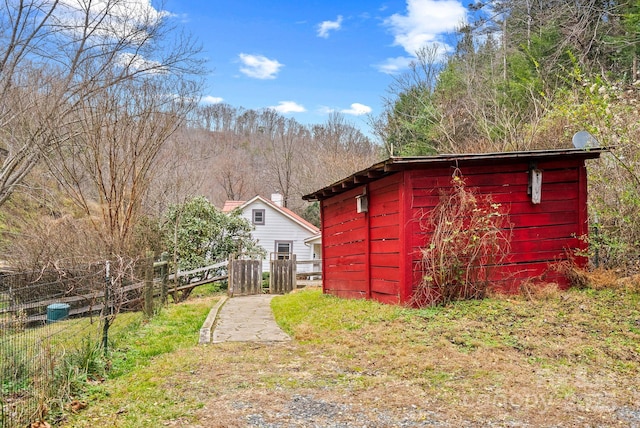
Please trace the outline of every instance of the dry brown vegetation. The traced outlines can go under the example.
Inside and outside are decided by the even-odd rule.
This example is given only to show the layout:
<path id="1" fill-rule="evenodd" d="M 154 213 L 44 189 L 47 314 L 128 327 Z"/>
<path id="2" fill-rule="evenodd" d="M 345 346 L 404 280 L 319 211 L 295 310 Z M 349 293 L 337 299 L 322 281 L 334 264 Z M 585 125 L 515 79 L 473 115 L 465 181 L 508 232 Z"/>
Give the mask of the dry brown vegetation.
<path id="1" fill-rule="evenodd" d="M 247 200 L 258 194 L 268 197 L 271 193 L 280 192 L 287 207 L 301 213 L 309 205 L 300 198 L 304 195 L 334 182 L 379 160 L 379 147 L 344 116 L 338 113 L 330 114 L 324 123 L 304 126 L 291 118 L 287 118 L 269 109 L 249 110 L 224 104 L 218 104 L 198 108 L 190 116 L 188 125 L 174 136 L 174 143 L 185 152 L 175 155 L 175 148 L 167 147 L 162 161 L 179 159 L 182 165 L 178 171 L 171 167 L 159 174 L 170 174 L 159 182 L 178 184 L 183 174 L 191 174 L 207 177 L 199 185 L 186 190 L 204 195 L 217 206 L 221 206 L 225 200 Z"/>
<path id="2" fill-rule="evenodd" d="M 492 298 L 481 301 L 458 302 L 447 307 L 413 310 L 364 301 L 344 300 L 322 295 L 319 291 L 306 291 L 274 299 L 272 304 L 277 320 L 295 339 L 289 344 L 230 343 L 185 349 L 156 359 L 150 366 L 109 386 L 110 397 L 98 407 L 92 405 L 73 426 L 108 423 L 112 426 L 184 426 L 198 427 L 381 426 L 634 426 L 640 423 L 640 294 L 628 288 L 586 289 L 521 298 Z M 153 401 L 159 409 L 172 409 L 168 421 L 148 406 Z M 127 394 L 147 385 L 148 397 L 138 399 Z"/>
<path id="3" fill-rule="evenodd" d="M 511 225 L 506 215 L 500 211 L 500 204 L 493 204 L 490 197 L 478 195 L 466 187 L 465 180 L 459 170 L 455 170 L 451 180 L 452 190 L 450 195 L 441 194 L 439 203 L 422 221 L 422 227 L 429 235 L 429 241 L 421 250 L 423 276 L 414 293 L 413 300 L 414 306 L 421 307 L 466 299 L 476 299 L 484 297 L 487 293 L 492 275 L 509 253 L 511 234 Z"/>

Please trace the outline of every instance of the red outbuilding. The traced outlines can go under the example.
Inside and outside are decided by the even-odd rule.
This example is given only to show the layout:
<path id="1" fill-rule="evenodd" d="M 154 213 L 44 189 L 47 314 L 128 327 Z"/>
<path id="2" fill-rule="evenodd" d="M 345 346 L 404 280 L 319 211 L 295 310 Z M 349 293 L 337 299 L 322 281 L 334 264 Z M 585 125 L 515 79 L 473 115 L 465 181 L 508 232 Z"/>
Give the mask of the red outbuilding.
<path id="1" fill-rule="evenodd" d="M 331 185 L 303 197 L 307 201 L 319 201 L 321 214 L 323 291 L 328 294 L 352 298 L 368 298 L 388 303 L 409 304 L 423 275 L 421 271 L 421 250 L 429 240 L 429 234 L 422 223 L 425 217 L 452 188 L 452 176 L 455 170 L 465 180 L 466 188 L 478 195 L 487 195 L 504 209 L 510 225 L 510 251 L 495 271 L 493 279 L 498 288 L 506 292 L 516 292 L 524 280 L 536 279 L 567 284 L 564 274 L 552 266 L 573 255 L 575 249 L 585 249 L 588 230 L 586 160 L 600 157 L 603 148 L 588 149 L 573 149 L 477 154 L 444 155 L 420 157 L 393 157 L 373 165 Z M 583 256 L 574 259 L 579 265 L 587 262 Z"/>

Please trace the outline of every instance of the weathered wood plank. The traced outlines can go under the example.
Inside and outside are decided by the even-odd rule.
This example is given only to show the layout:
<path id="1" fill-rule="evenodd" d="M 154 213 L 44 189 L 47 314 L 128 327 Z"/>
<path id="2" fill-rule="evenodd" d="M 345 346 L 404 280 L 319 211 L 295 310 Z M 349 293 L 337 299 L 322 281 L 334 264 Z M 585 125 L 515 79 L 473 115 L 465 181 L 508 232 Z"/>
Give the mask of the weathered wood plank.
<path id="1" fill-rule="evenodd" d="M 262 287 L 261 283 L 262 279 L 261 270 L 261 261 L 256 259 L 236 259 L 229 262 L 229 283 L 228 292 L 229 296 L 234 296 L 258 294 L 262 293 Z"/>
<path id="2" fill-rule="evenodd" d="M 276 258 L 272 254 L 270 278 L 270 293 L 275 294 L 285 294 L 292 291 L 296 286 L 296 254 L 291 254 L 286 258 L 280 259 Z"/>

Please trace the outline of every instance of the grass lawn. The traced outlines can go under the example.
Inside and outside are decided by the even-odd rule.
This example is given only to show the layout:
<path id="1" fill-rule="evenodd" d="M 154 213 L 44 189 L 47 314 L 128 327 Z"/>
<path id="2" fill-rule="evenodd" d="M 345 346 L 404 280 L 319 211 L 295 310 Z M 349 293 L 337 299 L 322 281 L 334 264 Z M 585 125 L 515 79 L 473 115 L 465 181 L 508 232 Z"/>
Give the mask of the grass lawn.
<path id="1" fill-rule="evenodd" d="M 213 300 L 204 298 L 174 306 L 163 313 L 164 320 L 154 320 L 135 334 L 129 344 L 124 343 L 113 378 L 95 386 L 86 398 L 89 407 L 68 419 L 66 426 L 115 426 L 119 427 L 190 426 L 222 427 L 247 426 L 405 426 L 479 426 L 491 423 L 497 426 L 635 426 L 640 425 L 640 293 L 623 289 L 587 289 L 542 295 L 535 299 L 497 297 L 480 301 L 459 302 L 445 307 L 416 310 L 359 300 L 342 300 L 311 290 L 273 298 L 272 307 L 277 321 L 295 340 L 285 344 L 231 343 L 197 346 L 197 330 Z"/>

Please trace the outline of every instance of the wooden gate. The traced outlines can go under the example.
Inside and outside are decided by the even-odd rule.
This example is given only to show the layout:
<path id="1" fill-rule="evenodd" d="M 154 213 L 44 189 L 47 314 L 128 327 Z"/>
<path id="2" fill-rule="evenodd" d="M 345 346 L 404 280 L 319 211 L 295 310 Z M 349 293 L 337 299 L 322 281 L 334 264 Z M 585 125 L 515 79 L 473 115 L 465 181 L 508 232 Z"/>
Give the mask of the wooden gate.
<path id="1" fill-rule="evenodd" d="M 271 294 L 284 294 L 290 292 L 296 288 L 296 255 L 292 253 L 271 253 L 270 268 L 270 284 L 269 289 Z"/>
<path id="2" fill-rule="evenodd" d="M 229 297 L 245 295 L 262 294 L 262 273 L 261 269 L 262 261 L 254 259 L 236 259 L 230 258 L 228 267 L 229 271 L 228 290 Z"/>

